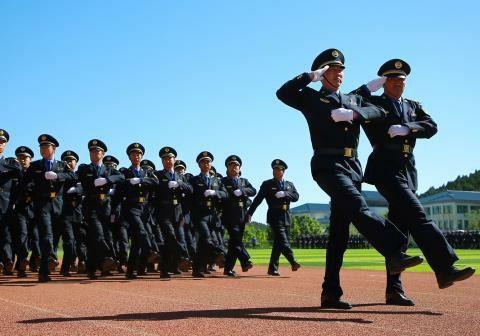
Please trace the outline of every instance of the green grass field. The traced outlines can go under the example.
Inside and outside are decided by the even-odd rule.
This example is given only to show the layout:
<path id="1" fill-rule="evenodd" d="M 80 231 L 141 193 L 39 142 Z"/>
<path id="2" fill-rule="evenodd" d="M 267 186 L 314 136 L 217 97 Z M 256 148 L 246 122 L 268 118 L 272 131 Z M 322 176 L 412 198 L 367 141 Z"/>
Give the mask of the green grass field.
<path id="1" fill-rule="evenodd" d="M 350 249 L 346 251 L 344 259 L 343 268 L 349 269 L 385 270 L 385 263 L 383 257 L 373 249 Z M 325 267 L 325 259 L 326 249 L 294 249 L 295 257 L 302 266 L 310 266 Z M 460 260 L 456 265 L 459 266 L 470 266 L 480 270 L 480 250 L 455 250 Z M 270 249 L 248 249 L 254 264 L 261 265 L 268 264 L 271 251 Z M 425 261 L 424 263 L 408 270 L 415 272 L 433 272 Z M 411 255 L 422 255 L 420 249 L 409 249 L 408 252 Z M 280 263 L 284 265 L 289 264 L 283 256 L 280 259 Z"/>

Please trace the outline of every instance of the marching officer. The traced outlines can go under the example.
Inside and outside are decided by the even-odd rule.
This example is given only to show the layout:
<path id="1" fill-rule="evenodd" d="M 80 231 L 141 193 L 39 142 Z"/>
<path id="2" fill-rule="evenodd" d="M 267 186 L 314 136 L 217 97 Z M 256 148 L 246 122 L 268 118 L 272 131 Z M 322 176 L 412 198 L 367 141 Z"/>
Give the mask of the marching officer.
<path id="1" fill-rule="evenodd" d="M 14 247 L 17 258 L 15 269 L 17 270 L 17 277 L 27 277 L 26 268 L 29 263 L 27 259 L 29 251 L 29 238 L 33 229 L 34 218 L 32 198 L 33 194 L 31 188 L 24 188 L 24 190 L 18 190 L 18 194 L 14 195 L 16 200 L 14 214 L 15 212 L 15 227 L 13 231 L 13 237 Z M 32 150 L 25 146 L 20 146 L 15 151 L 16 157 L 22 168 L 24 175 L 29 167 L 34 154 Z M 39 260 L 40 250 L 38 240 L 38 230 L 37 232 L 35 250 L 32 254 Z M 17 190 L 21 183 L 19 181 L 17 188 Z"/>
<path id="2" fill-rule="evenodd" d="M 140 164 L 145 151 L 144 146 L 139 143 L 132 143 L 127 147 L 126 152 L 131 162 L 131 166 L 123 171 L 125 180 L 117 185 L 117 192 L 123 197 L 120 220 L 122 227 L 128 227 L 131 232 L 132 240 L 129 257 L 128 258 L 126 276 L 129 280 L 135 278 L 134 270 L 139 268 L 140 263 L 140 258 L 146 259 L 147 263 L 159 263 L 159 254 L 154 251 L 150 237 L 145 227 L 144 218 L 145 207 L 149 191 L 158 184 L 158 180 L 151 170 L 148 172 L 142 169 Z"/>
<path id="3" fill-rule="evenodd" d="M 219 201 L 227 198 L 228 194 L 220 179 L 216 177 L 212 177 L 210 171 L 214 157 L 209 151 L 203 151 L 197 156 L 196 161 L 200 168 L 200 174 L 192 178 L 190 183 L 193 188 L 191 213 L 197 238 L 197 253 L 194 260 L 192 271 L 192 276 L 200 278 L 204 278 L 207 264 L 213 260 L 219 267 L 223 267 L 225 262 L 224 252 L 212 239 L 210 228 L 214 226 L 217 220 L 217 205 Z"/>
<path id="4" fill-rule="evenodd" d="M 9 134 L 5 129 L 0 129 L 0 245 L 1 249 L 0 262 L 0 272 L 11 275 L 14 268 L 12 247 L 11 226 L 13 215 L 13 206 L 15 203 L 15 187 L 18 181 L 18 179 L 22 177 L 22 169 L 19 163 L 13 158 L 4 158 L 4 152 L 9 140 Z"/>
<path id="5" fill-rule="evenodd" d="M 196 245 L 195 234 L 193 231 L 190 209 L 191 209 L 191 195 L 182 194 L 182 201 L 181 201 L 183 217 L 183 227 L 185 235 L 185 239 L 187 246 L 188 252 L 191 259 L 193 259 L 196 253 Z M 176 159 L 174 168 L 177 173 L 183 176 L 186 182 L 190 184 L 190 180 L 192 179 L 193 175 L 190 173 L 186 172 L 187 168 L 186 162 Z"/>
<path id="6" fill-rule="evenodd" d="M 113 258 L 114 254 L 105 238 L 105 233 L 108 232 L 110 224 L 110 199 L 109 190 L 115 183 L 119 183 L 124 180 L 124 176 L 116 170 L 110 167 L 105 166 L 102 161 L 108 148 L 103 141 L 97 139 L 93 139 L 88 142 L 91 164 L 81 164 L 78 169 L 77 174 L 85 195 L 84 208 L 84 217 L 87 224 L 87 237 L 88 241 L 87 256 L 87 276 L 91 279 L 96 279 L 96 271 L 99 266 L 104 273 L 115 270 L 118 266 Z"/>
<path id="7" fill-rule="evenodd" d="M 224 275 L 232 277 L 236 276 L 234 269 L 237 258 L 240 260 L 242 271 L 246 272 L 254 266 L 250 260 L 250 256 L 243 243 L 243 236 L 247 219 L 247 199 L 256 195 L 256 190 L 247 179 L 239 177 L 242 161 L 240 157 L 236 155 L 231 155 L 226 158 L 225 163 L 227 170 L 227 176 L 221 180 L 228 193 L 228 197 L 222 202 L 223 213 L 222 218 L 223 225 L 227 228 L 229 236 L 228 245 L 228 250 L 225 262 Z"/>
<path id="8" fill-rule="evenodd" d="M 344 234 L 351 222 L 387 260 L 389 272 L 396 274 L 423 261 L 420 257 L 411 257 L 401 253 L 401 247 L 406 237 L 391 223 L 371 212 L 361 193 L 362 169 L 356 153 L 359 140 L 360 124 L 387 117 L 386 111 L 367 102 L 359 96 L 342 94 L 339 90 L 343 80 L 345 57 L 338 49 L 327 49 L 318 55 L 313 62 L 310 73 L 306 72 L 285 83 L 277 92 L 277 97 L 286 104 L 300 111 L 307 120 L 314 154 L 311 160 L 311 173 L 317 183 L 331 198 L 330 238 L 327 252 L 325 277 L 321 302 L 323 308 L 351 309 L 351 304 L 340 300 L 343 292 L 340 286 L 339 273 L 343 256 L 347 246 L 343 239 Z M 322 81 L 322 88 L 318 91 L 307 86 L 312 82 Z"/>
<path id="9" fill-rule="evenodd" d="M 177 153 L 174 148 L 166 146 L 160 149 L 159 154 L 162 161 L 163 169 L 155 172 L 159 182 L 158 186 L 155 193 L 156 218 L 161 229 L 165 243 L 163 258 L 160 268 L 160 278 L 170 278 L 168 271 L 170 270 L 177 274 L 178 269 L 184 272 L 188 272 L 190 265 L 189 255 L 185 240 L 185 236 L 183 226 L 183 219 L 181 202 L 184 195 L 189 196 L 192 192 L 192 188 L 186 181 L 182 175 L 175 172 L 174 167 Z"/>
<path id="10" fill-rule="evenodd" d="M 407 77 L 411 71 L 410 65 L 402 59 L 393 59 L 386 62 L 379 68 L 378 73 L 379 78 L 373 80 L 354 91 L 372 103 L 390 112 L 387 118 L 381 122 L 362 125 L 373 148 L 366 167 L 364 181 L 374 185 L 389 203 L 388 218 L 407 235 L 411 235 L 423 253 L 436 275 L 439 287 L 444 288 L 451 286 L 454 282 L 464 280 L 473 275 L 475 271 L 471 266 L 459 270 L 453 265 L 458 259 L 454 251 L 438 227 L 432 220 L 428 219 L 423 208 L 416 195 L 417 187 L 417 173 L 413 151 L 417 140 L 423 138 L 430 138 L 437 133 L 437 125 L 420 103 L 403 97 Z M 386 303 L 396 305 L 414 305 L 413 301 L 404 295 L 400 274 L 391 274 L 387 273 Z M 384 93 L 379 96 L 371 95 L 383 86 Z M 408 237 L 404 242 L 403 251 L 407 251 Z"/>
<path id="11" fill-rule="evenodd" d="M 86 229 L 83 223 L 82 204 L 82 190 L 80 182 L 79 183 L 75 173 L 76 178 L 65 182 L 64 191 L 62 217 L 64 235 L 62 233 L 64 255 L 59 273 L 66 277 L 71 277 L 70 270 L 74 264 L 76 256 L 78 259 L 78 268 L 81 274 L 86 271 Z M 71 150 L 67 150 L 62 153 L 61 160 L 65 163 L 65 167 L 67 171 L 74 173 L 76 169 L 79 158 L 78 154 Z M 66 240 L 65 235 L 70 237 Z M 60 236 L 57 236 L 57 243 Z"/>
<path id="12" fill-rule="evenodd" d="M 54 156 L 59 143 L 53 136 L 46 134 L 41 134 L 38 139 L 42 159 L 32 162 L 26 173 L 26 177 L 24 182 L 27 188 L 31 183 L 34 196 L 34 215 L 39 229 L 40 237 L 41 259 L 38 280 L 41 282 L 46 282 L 51 280 L 49 274 L 58 264 L 54 248 L 54 237 L 57 233 L 62 227 L 61 216 L 62 214 L 64 183 L 70 180 L 75 180 L 75 174 L 65 169 L 66 165 L 64 162 L 55 160 Z M 64 244 L 73 245 L 72 236 L 65 235 L 64 240 Z"/>
<path id="13" fill-rule="evenodd" d="M 295 260 L 293 251 L 290 246 L 289 239 L 291 225 L 290 208 L 290 203 L 298 201 L 299 195 L 293 183 L 289 181 L 284 180 L 284 173 L 288 166 L 283 160 L 274 159 L 271 164 L 273 171 L 273 178 L 263 182 L 257 195 L 254 199 L 248 211 L 248 221 L 250 222 L 253 215 L 256 209 L 265 198 L 268 205 L 267 222 L 271 227 L 274 238 L 268 272 L 272 276 L 280 276 L 278 271 L 280 254 L 284 255 L 291 265 L 292 271 L 296 271 L 300 268 L 300 264 Z"/>

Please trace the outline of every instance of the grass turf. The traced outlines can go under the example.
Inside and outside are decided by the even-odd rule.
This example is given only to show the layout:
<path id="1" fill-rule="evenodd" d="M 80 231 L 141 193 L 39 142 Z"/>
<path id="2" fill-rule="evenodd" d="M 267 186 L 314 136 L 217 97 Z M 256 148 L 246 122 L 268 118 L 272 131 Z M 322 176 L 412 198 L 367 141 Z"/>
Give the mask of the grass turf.
<path id="1" fill-rule="evenodd" d="M 344 259 L 343 268 L 347 269 L 385 270 L 385 264 L 384 259 L 375 249 L 348 249 L 345 254 Z M 326 249 L 294 249 L 294 253 L 295 257 L 302 266 L 310 266 L 325 267 L 325 259 Z M 458 266 L 469 266 L 480 269 L 480 250 L 455 250 L 460 260 L 455 264 Z M 252 258 L 252 262 L 257 265 L 264 265 L 269 263 L 271 249 L 254 249 L 250 248 L 248 250 Z M 415 272 L 433 272 L 426 261 L 424 263 L 408 270 Z M 419 249 L 410 249 L 406 252 L 410 255 L 423 255 Z M 282 256 L 280 259 L 280 264 L 287 265 L 287 260 Z"/>

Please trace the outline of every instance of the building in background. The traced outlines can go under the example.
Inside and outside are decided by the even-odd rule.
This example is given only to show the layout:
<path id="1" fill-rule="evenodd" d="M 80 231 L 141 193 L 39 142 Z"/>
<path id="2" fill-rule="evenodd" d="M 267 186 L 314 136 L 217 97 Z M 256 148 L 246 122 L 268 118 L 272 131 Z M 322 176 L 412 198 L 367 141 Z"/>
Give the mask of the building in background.
<path id="1" fill-rule="evenodd" d="M 470 229 L 469 215 L 471 212 L 480 210 L 480 192 L 468 191 L 447 190 L 442 192 L 421 198 L 420 200 L 426 211 L 427 217 L 433 219 L 436 223 L 443 231 L 462 230 L 466 230 Z"/>
<path id="2" fill-rule="evenodd" d="M 443 231 L 466 230 L 471 229 L 469 215 L 475 211 L 480 211 L 480 192 L 448 190 L 439 193 L 421 198 L 420 201 L 424 207 L 428 218 L 432 218 Z M 293 216 L 301 216 L 305 215 L 313 218 L 317 220 L 322 224 L 328 224 L 330 215 L 330 204 L 307 203 L 290 209 Z M 376 191 L 363 191 L 362 193 L 367 203 L 371 210 L 381 216 L 385 216 L 388 212 L 388 202 Z"/>

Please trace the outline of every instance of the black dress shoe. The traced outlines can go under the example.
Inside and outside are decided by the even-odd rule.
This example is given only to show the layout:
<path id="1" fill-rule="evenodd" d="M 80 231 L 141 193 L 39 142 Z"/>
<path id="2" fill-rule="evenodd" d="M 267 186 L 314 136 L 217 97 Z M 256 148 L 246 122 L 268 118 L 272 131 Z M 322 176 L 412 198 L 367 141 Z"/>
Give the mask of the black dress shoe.
<path id="1" fill-rule="evenodd" d="M 56 267 L 60 264 L 59 263 L 56 259 L 52 258 L 49 258 L 48 263 L 48 270 L 51 272 L 55 271 Z"/>
<path id="2" fill-rule="evenodd" d="M 386 296 L 386 303 L 387 305 L 408 306 L 415 306 L 415 304 L 413 300 L 407 297 L 402 293 L 387 293 Z"/>
<path id="3" fill-rule="evenodd" d="M 298 262 L 294 261 L 291 265 L 292 272 L 293 271 L 297 271 L 301 266 Z"/>
<path id="4" fill-rule="evenodd" d="M 241 266 L 242 270 L 242 272 L 248 272 L 249 269 L 253 268 L 253 263 L 249 261 L 246 264 Z"/>
<path id="5" fill-rule="evenodd" d="M 224 268 L 225 264 L 225 257 L 223 253 L 220 254 L 215 257 L 215 261 L 214 263 L 220 267 L 218 268 Z"/>
<path id="6" fill-rule="evenodd" d="M 168 272 L 162 272 L 164 271 L 160 272 L 160 278 L 164 279 L 168 279 L 172 277 L 171 276 Z"/>
<path id="7" fill-rule="evenodd" d="M 211 274 L 211 273 L 208 269 L 203 272 L 205 274 Z"/>
<path id="8" fill-rule="evenodd" d="M 27 274 L 25 270 L 19 270 L 17 274 L 17 277 L 20 278 L 26 278 L 27 276 Z"/>
<path id="9" fill-rule="evenodd" d="M 464 280 L 470 277 L 475 273 L 475 269 L 471 267 L 467 267 L 462 269 L 459 269 L 454 266 L 452 266 L 448 271 L 436 274 L 437 280 L 438 285 L 440 289 L 444 289 L 452 286 L 456 282 Z"/>
<path id="10" fill-rule="evenodd" d="M 155 264 L 159 262 L 160 261 L 160 257 L 158 253 L 154 251 L 153 251 L 148 255 L 147 259 L 147 263 L 151 264 Z"/>
<path id="11" fill-rule="evenodd" d="M 117 264 L 114 259 L 110 257 L 106 257 L 103 261 L 102 264 L 102 268 L 101 266 L 102 271 L 106 272 L 113 271 L 117 268 Z"/>
<path id="12" fill-rule="evenodd" d="M 6 262 L 5 265 L 4 271 L 6 275 L 11 275 L 13 274 L 14 264 L 13 262 L 9 260 L 9 261 Z"/>
<path id="13" fill-rule="evenodd" d="M 183 272 L 188 272 L 191 265 L 191 263 L 189 259 L 185 258 L 181 258 L 178 264 L 178 269 Z"/>
<path id="14" fill-rule="evenodd" d="M 267 271 L 268 275 L 275 276 L 280 276 L 279 272 L 277 271 L 268 271 L 268 273 Z"/>
<path id="15" fill-rule="evenodd" d="M 399 255 L 391 258 L 387 261 L 387 266 L 388 270 L 391 275 L 399 274 L 408 268 L 416 266 L 422 263 L 424 259 L 419 256 L 410 256 L 404 253 L 400 253 Z"/>
<path id="16" fill-rule="evenodd" d="M 67 270 L 63 270 L 60 272 L 60 276 L 61 275 L 65 277 L 71 277 L 71 273 Z"/>
<path id="17" fill-rule="evenodd" d="M 352 305 L 349 303 L 348 302 L 338 299 L 336 300 L 322 300 L 321 303 L 321 308 L 326 309 L 336 309 L 347 310 L 352 308 Z"/>
<path id="18" fill-rule="evenodd" d="M 140 269 L 142 270 L 137 270 L 137 275 L 142 276 L 143 276 L 147 275 L 147 271 L 146 273 L 145 269 Z"/>
<path id="19" fill-rule="evenodd" d="M 225 270 L 223 274 L 230 277 L 236 277 L 236 272 L 232 270 L 228 271 Z"/>
<path id="20" fill-rule="evenodd" d="M 192 276 L 195 278 L 205 278 L 205 275 L 203 273 L 199 272 L 192 272 Z"/>
<path id="21" fill-rule="evenodd" d="M 98 278 L 96 274 L 94 273 L 88 273 L 87 276 L 88 279 L 93 280 L 97 280 Z"/>
<path id="22" fill-rule="evenodd" d="M 86 273 L 86 263 L 84 261 L 80 261 L 78 264 L 77 268 L 78 268 L 77 272 L 78 274 L 82 274 Z"/>
<path id="23" fill-rule="evenodd" d="M 38 281 L 42 283 L 45 283 L 51 281 L 51 280 L 50 276 L 49 276 L 45 274 L 39 274 L 38 277 Z"/>
<path id="24" fill-rule="evenodd" d="M 132 280 L 137 278 L 137 275 L 136 275 L 132 272 L 127 271 L 125 274 L 126 279 Z"/>
<path id="25" fill-rule="evenodd" d="M 0 273 L 2 273 L 4 269 L 4 265 L 1 261 L 0 263 Z"/>

